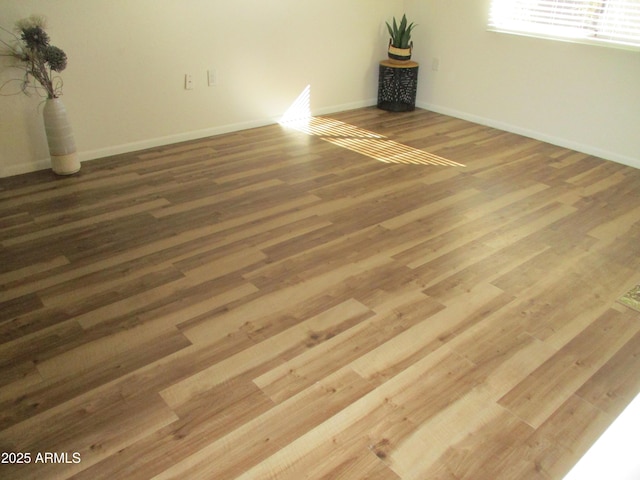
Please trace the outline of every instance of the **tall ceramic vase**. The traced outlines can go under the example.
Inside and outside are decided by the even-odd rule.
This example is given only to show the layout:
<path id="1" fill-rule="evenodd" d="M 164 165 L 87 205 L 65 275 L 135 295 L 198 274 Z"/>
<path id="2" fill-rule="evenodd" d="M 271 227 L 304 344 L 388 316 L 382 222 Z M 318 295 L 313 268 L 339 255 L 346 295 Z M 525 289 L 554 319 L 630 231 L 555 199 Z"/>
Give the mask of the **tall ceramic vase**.
<path id="1" fill-rule="evenodd" d="M 65 107 L 60 98 L 49 98 L 46 101 L 43 111 L 44 124 L 50 153 L 52 168 L 55 173 L 61 175 L 68 175 L 76 173 L 80 170 L 80 164 L 77 153 L 72 129 L 67 114 Z"/>

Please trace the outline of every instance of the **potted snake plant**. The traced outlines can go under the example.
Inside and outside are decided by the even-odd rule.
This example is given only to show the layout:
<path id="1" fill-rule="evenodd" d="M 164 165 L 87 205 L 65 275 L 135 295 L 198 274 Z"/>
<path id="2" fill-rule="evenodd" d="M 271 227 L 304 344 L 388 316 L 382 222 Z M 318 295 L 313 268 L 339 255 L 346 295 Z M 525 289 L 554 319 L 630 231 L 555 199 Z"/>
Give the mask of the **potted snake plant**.
<path id="1" fill-rule="evenodd" d="M 408 62 L 411 58 L 413 43 L 411 39 L 411 34 L 416 25 L 412 22 L 408 23 L 406 16 L 404 13 L 399 25 L 394 16 L 392 24 L 386 23 L 390 36 L 388 51 L 388 55 L 391 60 L 398 62 Z"/>

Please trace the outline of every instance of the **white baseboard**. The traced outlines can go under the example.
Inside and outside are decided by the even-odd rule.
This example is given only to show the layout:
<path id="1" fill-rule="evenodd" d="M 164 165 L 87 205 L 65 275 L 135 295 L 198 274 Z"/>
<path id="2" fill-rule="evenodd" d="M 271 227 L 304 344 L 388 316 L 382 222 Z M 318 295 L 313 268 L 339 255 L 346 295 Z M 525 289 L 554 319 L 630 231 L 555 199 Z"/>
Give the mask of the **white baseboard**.
<path id="1" fill-rule="evenodd" d="M 265 119 L 218 126 L 194 131 L 190 131 L 142 140 L 88 151 L 79 152 L 79 158 L 83 162 L 121 154 L 177 143 L 243 130 L 260 127 L 275 123 L 272 119 Z"/>
<path id="2" fill-rule="evenodd" d="M 417 107 L 517 134 L 595 156 L 640 169 L 640 159 L 636 159 L 587 145 L 552 136 L 545 133 L 531 130 L 488 118 L 437 105 L 421 102 L 416 102 Z M 79 160 L 83 162 L 115 155 L 187 141 L 274 124 L 278 122 L 279 117 L 274 117 L 224 125 L 193 131 L 185 132 L 107 147 L 98 149 L 79 152 Z M 0 168 L 0 178 L 46 169 L 50 168 L 50 160 L 47 158 Z M 320 108 L 313 111 L 313 115 L 322 115 L 376 105 L 376 98 L 362 101 Z"/>
<path id="3" fill-rule="evenodd" d="M 120 154 L 192 140 L 270 125 L 278 123 L 281 117 L 274 117 L 218 126 L 194 131 L 184 132 L 170 135 L 96 149 L 78 152 L 79 161 L 83 162 Z M 50 160 L 46 158 L 26 163 L 11 165 L 7 167 L 0 167 L 0 178 L 27 173 L 50 168 Z M 320 108 L 312 112 L 313 115 L 326 115 L 332 113 L 371 106 L 376 104 L 376 98 L 362 101 Z"/>
<path id="4" fill-rule="evenodd" d="M 280 120 L 280 116 L 218 126 L 199 130 L 186 132 L 129 143 L 90 151 L 80 152 L 79 157 L 81 161 L 87 161 L 130 152 L 198 139 L 234 132 L 276 124 Z M 364 101 L 327 107 L 312 111 L 313 115 L 325 115 L 331 113 L 370 106 L 375 104 L 376 100 Z"/>
<path id="5" fill-rule="evenodd" d="M 371 99 L 357 102 L 353 102 L 330 107 L 321 108 L 316 110 L 314 109 L 312 113 L 314 115 L 326 115 L 339 112 L 374 106 L 377 104 L 377 98 L 373 98 Z"/>
<path id="6" fill-rule="evenodd" d="M 417 101 L 416 106 L 424 109 L 469 121 L 494 128 L 524 136 L 569 149 L 577 151 L 625 165 L 640 169 L 640 159 L 630 157 L 598 148 L 594 146 L 580 143 L 550 135 L 546 133 L 531 130 L 496 120 L 441 106 Z"/>

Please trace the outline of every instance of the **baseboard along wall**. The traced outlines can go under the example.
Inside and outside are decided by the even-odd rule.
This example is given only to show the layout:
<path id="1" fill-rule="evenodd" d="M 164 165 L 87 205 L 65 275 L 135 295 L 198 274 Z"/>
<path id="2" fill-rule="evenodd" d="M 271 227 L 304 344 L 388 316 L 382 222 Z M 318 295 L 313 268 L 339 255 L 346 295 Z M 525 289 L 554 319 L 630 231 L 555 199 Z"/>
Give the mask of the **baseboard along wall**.
<path id="1" fill-rule="evenodd" d="M 598 148 L 594 146 L 571 141 L 566 139 L 539 132 L 489 118 L 480 116 L 438 105 L 422 102 L 416 102 L 417 107 L 450 116 L 520 135 L 590 155 L 625 165 L 640 169 L 640 158 L 634 158 Z"/>
<path id="2" fill-rule="evenodd" d="M 438 105 L 417 101 L 416 107 L 469 121 L 531 138 L 636 168 L 640 169 L 640 160 L 565 139 L 523 128 L 493 119 L 480 116 Z M 185 132 L 92 150 L 79 152 L 80 161 L 83 162 L 115 155 L 187 141 L 275 124 L 279 121 L 280 117 L 274 117 L 218 126 L 200 130 Z M 27 163 L 3 167 L 0 171 L 0 178 L 46 169 L 50 168 L 50 160 L 46 158 Z M 323 115 L 376 105 L 377 99 L 369 100 L 322 108 L 312 112 L 313 115 Z"/>

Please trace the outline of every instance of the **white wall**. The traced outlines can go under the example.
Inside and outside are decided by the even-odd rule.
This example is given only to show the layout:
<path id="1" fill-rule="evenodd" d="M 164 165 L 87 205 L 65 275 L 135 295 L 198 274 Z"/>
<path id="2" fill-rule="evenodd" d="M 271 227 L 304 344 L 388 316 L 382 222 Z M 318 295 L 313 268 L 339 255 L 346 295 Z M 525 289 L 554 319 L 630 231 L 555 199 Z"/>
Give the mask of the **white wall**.
<path id="1" fill-rule="evenodd" d="M 0 0 L 0 21 L 4 27 L 35 12 L 47 15 L 52 42 L 67 51 L 70 66 L 63 72 L 65 101 L 73 124 L 81 160 L 266 124 L 279 117 L 307 85 L 311 85 L 311 103 L 315 114 L 374 104 L 376 99 L 377 62 L 386 55 L 387 34 L 383 22 L 406 11 L 411 21 L 416 21 L 414 58 L 421 63 L 418 106 L 476 121 L 562 145 L 640 168 L 640 53 L 594 46 L 574 44 L 487 32 L 485 28 L 490 0 L 55 0 Z M 48 153 L 37 99 L 20 96 L 0 97 L 0 177 L 49 167 Z M 218 71 L 218 86 L 206 87 L 206 69 L 213 67 Z M 188 72 L 194 75 L 194 91 L 183 90 L 183 75 Z M 440 58 L 440 71 L 431 71 L 431 59 Z M 0 68 L 0 82 L 11 73 Z"/>
<path id="2" fill-rule="evenodd" d="M 68 67 L 62 74 L 64 82 L 64 101 L 73 124 L 79 153 L 83 160 L 270 123 L 282 115 L 307 85 L 311 85 L 311 107 L 314 112 L 327 112 L 375 104 L 377 91 L 377 62 L 386 55 L 387 36 L 384 21 L 402 11 L 403 0 L 55 0 L 1 0 L 0 5 L 0 22 L 11 29 L 15 21 L 34 13 L 45 14 L 52 43 L 64 49 L 69 59 Z M 0 97 L 0 177 L 49 167 L 48 152 L 38 105 L 42 99 L 19 96 Z M 217 87 L 207 87 L 206 70 L 215 67 L 218 75 Z M 184 73 L 193 73 L 194 89 L 188 92 L 183 89 Z M 0 81 L 10 78 L 11 72 L 1 69 Z"/>
<path id="3" fill-rule="evenodd" d="M 485 31 L 490 0 L 405 0 L 406 15 L 419 24 L 414 33 L 414 59 L 421 63 L 418 99 L 419 106 L 522 134 L 640 168 L 640 52 L 502 34 Z M 432 71 L 432 58 L 440 58 L 439 71 Z"/>

